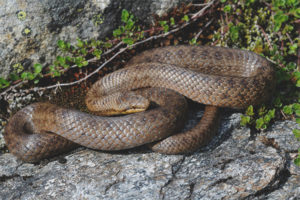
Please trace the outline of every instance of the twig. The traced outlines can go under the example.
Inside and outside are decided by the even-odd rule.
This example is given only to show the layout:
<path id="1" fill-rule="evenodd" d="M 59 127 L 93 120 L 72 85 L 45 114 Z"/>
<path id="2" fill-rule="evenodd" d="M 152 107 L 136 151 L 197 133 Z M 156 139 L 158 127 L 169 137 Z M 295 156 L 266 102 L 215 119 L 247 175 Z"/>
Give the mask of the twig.
<path id="1" fill-rule="evenodd" d="M 288 119 L 288 118 L 282 110 L 281 108 L 280 111 L 285 120 Z"/>
<path id="2" fill-rule="evenodd" d="M 202 27 L 199 32 L 198 32 L 194 38 L 197 39 L 198 39 L 201 34 L 202 33 L 204 29 Z M 206 28 L 211 24 L 214 19 L 213 17 L 209 22 L 205 24 L 204 28 Z"/>
<path id="3" fill-rule="evenodd" d="M 11 86 L 5 90 L 0 94 L 0 98 L 1 100 L 2 96 L 5 96 L 3 95 L 10 91 L 18 87 L 23 84 L 27 83 L 29 81 L 22 81 L 18 83 L 12 86 Z"/>
<path id="4" fill-rule="evenodd" d="M 287 32 L 286 35 L 288 38 L 292 46 L 294 43 L 289 34 Z"/>
<path id="5" fill-rule="evenodd" d="M 257 25 L 261 30 L 267 42 L 270 49 L 273 50 L 273 48 L 269 39 L 266 33 L 263 28 L 259 25 Z"/>
<path id="6" fill-rule="evenodd" d="M 86 76 L 85 77 L 73 82 L 67 83 L 60 83 L 53 85 L 45 87 L 37 87 L 29 89 L 28 91 L 33 91 L 31 90 L 37 91 L 50 89 L 58 87 L 61 87 L 74 85 L 86 80 L 99 71 L 107 64 L 120 54 L 122 53 L 130 47 L 125 47 L 127 48 L 124 48 L 119 51 L 106 61 L 95 70 L 91 73 Z"/>
<path id="7" fill-rule="evenodd" d="M 102 54 L 102 56 L 106 55 L 112 52 L 122 45 L 123 44 L 124 44 L 122 41 L 120 42 L 116 45 Z M 98 58 L 97 57 L 93 57 L 93 58 L 87 60 L 88 63 L 90 63 L 98 61 Z M 69 68 L 74 68 L 78 66 L 75 64 L 73 65 Z"/>
<path id="8" fill-rule="evenodd" d="M 11 91 L 16 88 L 24 84 L 28 83 L 28 81 L 26 80 L 17 80 L 20 82 L 18 82 L 14 85 L 11 86 L 5 90 L 1 93 L 0 94 L 0 99 L 2 99 L 2 98 L 7 92 Z M 120 42 L 116 45 L 107 51 L 102 54 L 102 55 L 106 55 L 112 52 L 123 44 L 125 44 L 122 41 Z M 95 57 L 92 58 L 86 61 L 88 61 L 88 63 L 96 62 L 98 59 Z M 75 64 L 71 66 L 69 67 L 71 68 L 65 69 L 64 69 L 60 72 L 66 72 L 68 69 L 77 67 L 77 65 Z M 43 75 L 43 77 L 47 77 L 51 75 L 51 73 L 50 73 Z M 27 90 L 30 91 L 35 90 L 38 88 L 36 87 L 34 88 L 31 89 L 33 90 Z M 55 85 L 59 85 L 61 84 L 57 84 Z"/>
<path id="9" fill-rule="evenodd" d="M 209 3 L 203 3 L 201 4 L 191 4 L 194 6 L 199 6 L 199 7 L 207 5 Z"/>
<path id="10" fill-rule="evenodd" d="M 206 6 L 204 7 L 199 11 L 192 16 L 191 19 L 196 19 L 201 16 L 203 15 L 203 14 L 206 10 L 208 8 L 213 5 L 213 3 L 216 1 L 214 0 L 209 1 L 211 2 L 206 3 Z"/>

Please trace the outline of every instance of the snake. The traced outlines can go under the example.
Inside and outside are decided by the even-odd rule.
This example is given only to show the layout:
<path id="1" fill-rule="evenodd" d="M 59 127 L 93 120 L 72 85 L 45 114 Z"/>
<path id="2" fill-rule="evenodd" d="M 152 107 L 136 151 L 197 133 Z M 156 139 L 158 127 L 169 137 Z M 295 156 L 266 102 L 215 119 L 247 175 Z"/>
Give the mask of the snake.
<path id="1" fill-rule="evenodd" d="M 201 146 L 205 145 L 211 140 L 218 128 L 219 114 L 219 107 L 227 107 L 235 109 L 244 109 L 251 105 L 258 105 L 266 102 L 270 99 L 275 87 L 275 72 L 271 62 L 265 58 L 251 51 L 224 47 L 178 45 L 174 46 L 160 47 L 144 51 L 131 59 L 124 68 L 115 71 L 101 78 L 93 84 L 87 93 L 85 100 L 87 106 L 94 114 L 87 113 L 72 109 L 68 109 L 45 102 L 33 103 L 20 110 L 10 118 L 5 128 L 4 137 L 9 151 L 19 158 L 26 162 L 36 162 L 42 159 L 54 156 L 80 145 L 90 148 L 105 151 L 113 151 L 133 148 L 137 146 L 147 145 L 154 151 L 167 154 L 181 154 L 195 151 Z M 195 127 L 185 132 L 181 131 L 186 118 L 188 105 L 186 98 L 199 103 L 205 104 L 205 109 L 203 117 Z"/>

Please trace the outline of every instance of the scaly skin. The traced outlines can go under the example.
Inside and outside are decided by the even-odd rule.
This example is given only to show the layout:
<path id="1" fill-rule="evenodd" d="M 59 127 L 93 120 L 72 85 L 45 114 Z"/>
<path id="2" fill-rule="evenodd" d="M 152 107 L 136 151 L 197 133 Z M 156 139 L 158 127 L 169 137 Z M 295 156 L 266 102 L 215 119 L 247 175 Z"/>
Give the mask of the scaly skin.
<path id="1" fill-rule="evenodd" d="M 252 52 L 234 49 L 215 47 L 185 46 L 172 46 L 146 51 L 132 59 L 126 68 L 114 72 L 104 77 L 95 83 L 89 91 L 86 98 L 86 104 L 92 111 L 108 113 L 125 112 L 143 109 L 148 106 L 150 102 L 154 102 L 158 106 L 145 112 L 119 117 L 103 117 L 91 115 L 77 111 L 61 108 L 54 105 L 42 103 L 32 104 L 16 113 L 9 121 L 4 136 L 9 150 L 24 161 L 33 162 L 52 155 L 62 145 L 62 152 L 72 147 L 75 143 L 95 149 L 106 150 L 117 150 L 130 148 L 160 140 L 158 143 L 152 145 L 152 150 L 168 154 L 174 154 L 190 152 L 195 150 L 209 141 L 215 132 L 218 119 L 217 107 L 244 108 L 250 105 L 256 105 L 268 100 L 274 88 L 274 72 L 270 63 L 265 59 Z M 144 87 L 161 87 L 174 90 L 193 100 L 207 105 L 204 116 L 198 125 L 190 131 L 183 133 L 177 131 L 182 125 L 186 109 L 186 105 L 182 96 L 169 90 L 156 88 L 140 90 Z M 137 89 L 133 94 L 128 95 L 128 91 Z M 167 137 L 167 136 L 174 133 L 178 134 Z M 49 148 L 49 153 L 45 150 Z"/>

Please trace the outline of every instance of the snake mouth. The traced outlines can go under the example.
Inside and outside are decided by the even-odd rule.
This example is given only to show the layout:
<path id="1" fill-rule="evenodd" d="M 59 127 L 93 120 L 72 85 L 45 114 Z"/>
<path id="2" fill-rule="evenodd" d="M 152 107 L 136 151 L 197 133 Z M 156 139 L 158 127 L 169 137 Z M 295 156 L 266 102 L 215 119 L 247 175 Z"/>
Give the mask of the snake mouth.
<path id="1" fill-rule="evenodd" d="M 135 107 L 121 111 L 117 110 L 108 110 L 104 112 L 96 112 L 97 115 L 106 116 L 118 116 L 123 115 L 132 114 L 145 111 L 145 108 L 133 108 Z"/>

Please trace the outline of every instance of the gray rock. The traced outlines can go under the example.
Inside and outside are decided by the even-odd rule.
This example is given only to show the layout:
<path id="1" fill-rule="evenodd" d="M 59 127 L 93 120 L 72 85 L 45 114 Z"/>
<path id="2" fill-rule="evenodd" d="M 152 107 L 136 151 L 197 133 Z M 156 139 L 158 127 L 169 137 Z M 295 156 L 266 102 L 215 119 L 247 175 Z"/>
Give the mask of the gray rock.
<path id="1" fill-rule="evenodd" d="M 269 141 L 274 147 L 282 150 L 286 152 L 297 152 L 299 147 L 299 142 L 294 138 L 293 129 L 298 128 L 299 130 L 299 126 L 294 122 L 288 121 L 284 121 L 282 122 L 275 122 L 270 131 L 263 133 L 259 135 L 259 139 L 262 141 Z"/>
<path id="2" fill-rule="evenodd" d="M 299 195 L 299 185 L 300 169 L 292 163 L 291 159 L 285 148 L 280 149 L 267 144 L 258 137 L 251 136 L 249 128 L 239 128 L 239 114 L 224 115 L 219 135 L 209 145 L 190 155 L 163 155 L 146 151 L 142 148 L 123 152 L 111 153 L 100 152 L 82 148 L 65 156 L 36 165 L 23 163 L 10 154 L 6 153 L 0 156 L 0 195 L 2 199 L 267 199 L 296 199 Z M 297 126 L 295 122 L 278 122 L 262 135 L 266 137 L 275 137 L 274 132 L 281 136 L 285 135 L 286 139 L 291 141 L 294 148 L 299 148 L 300 144 L 295 141 L 290 131 Z M 196 112 L 196 120 L 200 115 Z"/>
<path id="3" fill-rule="evenodd" d="M 77 38 L 86 39 L 99 38 L 103 38 L 111 34 L 113 30 L 120 25 L 121 12 L 124 8 L 133 13 L 137 18 L 146 23 L 151 23 L 153 14 L 157 14 L 162 15 L 171 8 L 182 2 L 189 2 L 189 0 L 142 0 L 138 1 L 130 0 L 92 0 L 88 1 L 82 0 L 42 0 L 44 1 L 32 0 L 19 1 L 13 0 L 1 0 L 0 6 L 0 77 L 7 76 L 12 69 L 12 66 L 19 63 L 26 69 L 30 68 L 32 63 L 51 64 L 58 54 L 56 42 L 61 39 L 75 43 Z"/>

